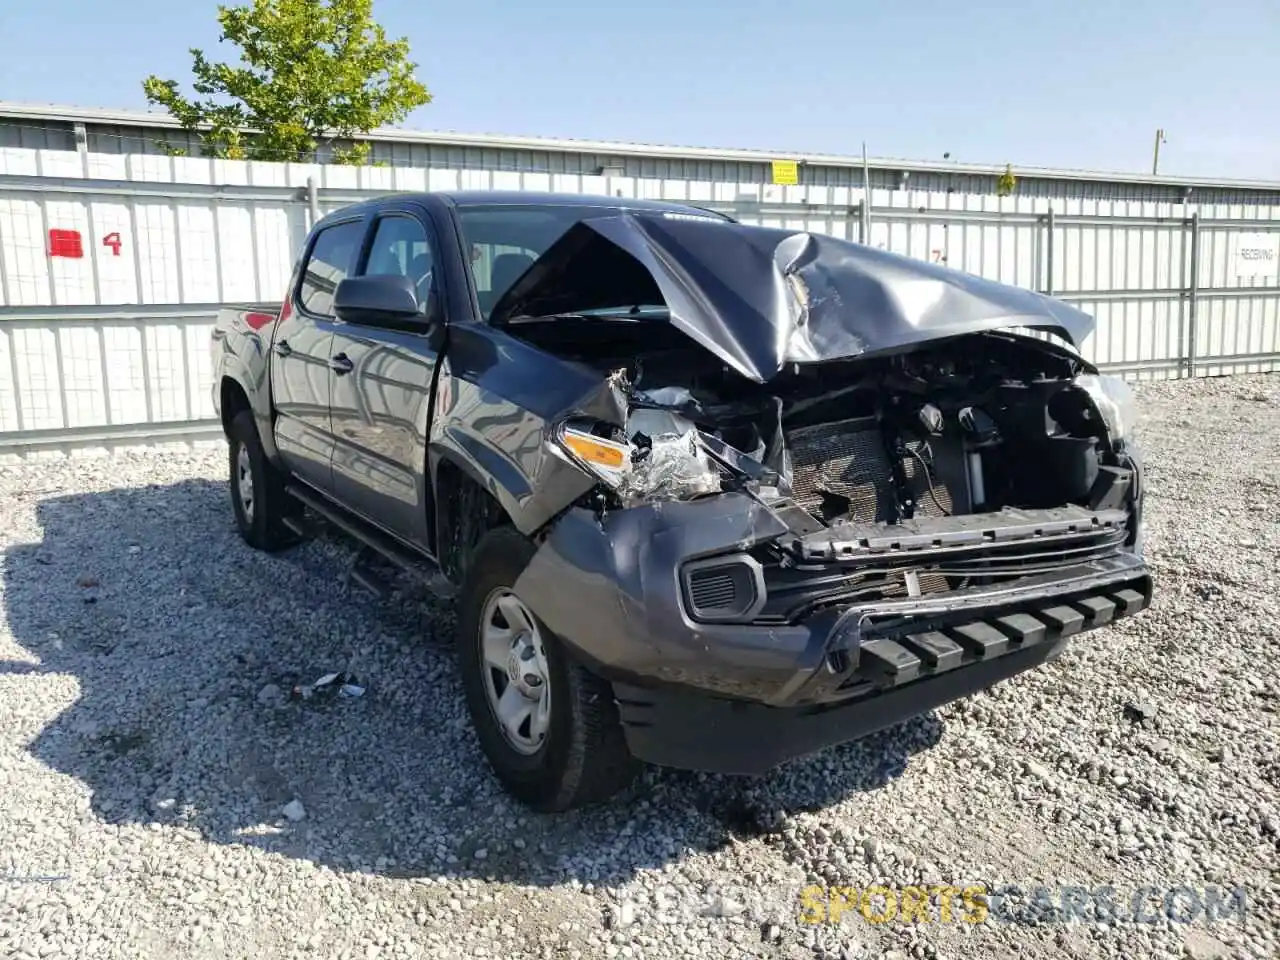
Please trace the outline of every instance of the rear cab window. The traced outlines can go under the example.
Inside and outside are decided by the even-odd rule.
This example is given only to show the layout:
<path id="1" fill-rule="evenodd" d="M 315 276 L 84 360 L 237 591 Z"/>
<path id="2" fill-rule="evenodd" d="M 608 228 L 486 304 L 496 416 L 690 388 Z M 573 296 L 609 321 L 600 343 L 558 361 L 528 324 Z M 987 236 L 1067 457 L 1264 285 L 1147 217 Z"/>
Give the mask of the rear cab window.
<path id="1" fill-rule="evenodd" d="M 333 317 L 333 296 L 339 282 L 351 274 L 364 235 L 365 225 L 364 220 L 351 220 L 324 227 L 317 233 L 304 266 L 298 294 L 302 308 L 309 314 L 324 317 Z"/>

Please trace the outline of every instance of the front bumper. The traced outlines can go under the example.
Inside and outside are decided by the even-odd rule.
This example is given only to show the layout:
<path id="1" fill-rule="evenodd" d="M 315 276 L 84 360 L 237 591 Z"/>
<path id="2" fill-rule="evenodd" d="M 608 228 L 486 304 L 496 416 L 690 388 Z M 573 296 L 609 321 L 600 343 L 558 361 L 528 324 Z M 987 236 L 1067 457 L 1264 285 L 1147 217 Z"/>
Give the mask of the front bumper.
<path id="1" fill-rule="evenodd" d="M 1071 636 L 1142 610 L 1150 601 L 1151 582 L 1141 558 L 1126 551 L 988 586 L 910 598 L 829 607 L 796 623 L 747 624 L 694 622 L 685 611 L 678 571 L 687 560 L 750 548 L 788 532 L 776 514 L 744 495 L 727 494 L 698 501 L 660 503 L 610 513 L 601 518 L 586 509 L 572 509 L 552 528 L 515 588 L 543 621 L 595 670 L 612 681 L 629 745 L 636 757 L 653 763 L 734 773 L 759 773 L 791 757 L 865 735 L 981 689 L 1055 657 Z"/>

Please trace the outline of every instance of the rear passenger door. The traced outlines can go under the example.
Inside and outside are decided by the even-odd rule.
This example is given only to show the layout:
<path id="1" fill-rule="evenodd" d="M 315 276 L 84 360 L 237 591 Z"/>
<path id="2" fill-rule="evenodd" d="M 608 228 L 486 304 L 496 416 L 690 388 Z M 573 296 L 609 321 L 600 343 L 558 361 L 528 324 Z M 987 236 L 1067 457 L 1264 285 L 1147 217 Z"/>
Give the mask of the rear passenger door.
<path id="1" fill-rule="evenodd" d="M 333 444 L 330 416 L 331 357 L 334 323 L 332 303 L 335 286 L 355 269 L 366 225 L 363 216 L 322 227 L 312 238 L 301 269 L 283 305 L 273 338 L 270 372 L 273 401 L 276 413 L 275 436 L 278 451 L 291 473 L 324 492 L 330 491 Z"/>
<path id="2" fill-rule="evenodd" d="M 402 540 L 429 551 L 429 488 L 425 479 L 426 439 L 437 360 L 444 329 L 436 304 L 443 304 L 436 234 L 425 211 L 409 204 L 402 208 L 383 208 L 374 220 L 360 275 L 404 275 L 414 280 L 421 310 L 420 322 L 383 326 L 337 322 L 332 347 L 335 366 L 330 407 L 334 438 L 333 473 L 335 497 L 347 507 Z"/>

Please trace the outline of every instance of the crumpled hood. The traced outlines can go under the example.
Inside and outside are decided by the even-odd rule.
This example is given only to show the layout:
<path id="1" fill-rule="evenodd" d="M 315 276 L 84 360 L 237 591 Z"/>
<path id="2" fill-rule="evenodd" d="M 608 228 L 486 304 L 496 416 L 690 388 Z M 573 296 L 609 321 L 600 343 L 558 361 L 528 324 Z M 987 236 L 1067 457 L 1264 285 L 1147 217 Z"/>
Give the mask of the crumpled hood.
<path id="1" fill-rule="evenodd" d="M 923 341 L 1019 326 L 1057 332 L 1078 346 L 1095 327 L 1091 316 L 1044 295 L 829 236 L 737 224 L 694 215 L 624 214 L 584 220 L 573 227 L 524 273 L 494 307 L 490 321 L 501 326 L 523 317 L 541 317 L 607 308 L 666 304 L 667 317 L 637 316 L 637 322 L 670 322 L 751 380 L 766 382 L 789 364 L 827 361 L 901 349 Z"/>

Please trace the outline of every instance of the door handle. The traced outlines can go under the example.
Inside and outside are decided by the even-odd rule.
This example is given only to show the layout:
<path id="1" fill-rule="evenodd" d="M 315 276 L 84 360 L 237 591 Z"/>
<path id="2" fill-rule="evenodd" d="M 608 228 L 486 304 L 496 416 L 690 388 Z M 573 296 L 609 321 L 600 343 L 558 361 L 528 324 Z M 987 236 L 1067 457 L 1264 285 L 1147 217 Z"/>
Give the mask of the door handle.
<path id="1" fill-rule="evenodd" d="M 341 376 L 351 372 L 354 368 L 354 364 L 345 353 L 340 353 L 331 358 L 330 366 L 337 376 Z"/>
<path id="2" fill-rule="evenodd" d="M 292 355 L 293 351 L 287 340 L 282 339 L 276 342 L 273 347 L 275 353 L 283 358 Z"/>

